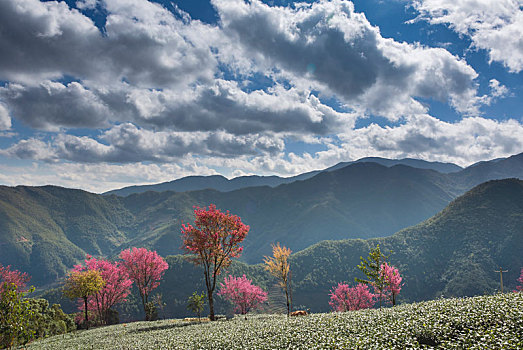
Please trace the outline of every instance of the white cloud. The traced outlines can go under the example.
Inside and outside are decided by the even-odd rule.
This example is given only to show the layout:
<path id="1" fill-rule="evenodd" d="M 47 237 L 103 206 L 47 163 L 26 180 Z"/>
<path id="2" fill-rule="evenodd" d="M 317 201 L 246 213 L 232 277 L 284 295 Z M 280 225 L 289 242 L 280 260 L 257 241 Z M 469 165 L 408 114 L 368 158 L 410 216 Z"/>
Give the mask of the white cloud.
<path id="1" fill-rule="evenodd" d="M 7 130 L 11 128 L 11 119 L 8 112 L 6 108 L 3 104 L 0 103 L 0 130 Z"/>
<path id="2" fill-rule="evenodd" d="M 441 48 L 427 48 L 422 46 L 396 42 L 382 37 L 377 27 L 373 27 L 361 13 L 356 13 L 351 2 L 343 0 L 321 0 L 309 5 L 304 4 L 295 8 L 271 7 L 258 0 L 247 2 L 243 0 L 212 0 L 219 13 L 224 33 L 240 42 L 242 49 L 225 54 L 250 58 L 258 66 L 267 71 L 276 71 L 298 84 L 307 84 L 328 94 L 333 93 L 353 108 L 362 110 L 367 113 L 379 114 L 395 119 L 408 114 L 424 113 L 425 109 L 415 98 L 431 98 L 450 103 L 457 111 L 476 114 L 476 72 L 465 62 Z"/>
<path id="3" fill-rule="evenodd" d="M 459 1 L 451 0 L 413 0 L 412 5 L 420 14 L 418 19 L 426 20 L 433 24 L 448 24 L 450 28 L 460 34 L 470 36 L 474 47 L 487 50 L 491 61 L 497 61 L 502 63 L 512 72 L 517 73 L 523 70 L 523 44 L 521 39 L 523 35 L 523 2 L 519 0 L 463 0 Z"/>
<path id="4" fill-rule="evenodd" d="M 0 99 L 9 106 L 13 117 L 34 128 L 52 131 L 58 131 L 61 127 L 76 128 L 84 127 L 93 128 L 109 126 L 108 121 L 113 112 L 92 92 L 77 82 L 72 82 L 66 85 L 57 82 L 45 81 L 36 86 L 23 86 L 19 84 L 9 84 L 5 87 L 0 87 Z"/>
<path id="5" fill-rule="evenodd" d="M 184 87 L 197 81 L 208 81 L 213 78 L 217 64 L 208 45 L 199 37 L 214 29 L 199 22 L 184 23 L 174 17 L 172 13 L 159 5 L 145 0 L 107 0 L 103 2 L 107 14 L 104 36 L 90 19 L 75 9 L 69 8 L 65 2 L 30 0 L 5 0 L 0 2 L 0 30 L 3 34 L 0 38 L 0 51 L 7 53 L 0 56 L 0 79 L 27 84 L 37 84 L 46 79 L 56 79 L 67 75 L 82 80 L 91 80 L 110 85 L 123 79 L 137 86 L 152 88 L 180 86 Z"/>

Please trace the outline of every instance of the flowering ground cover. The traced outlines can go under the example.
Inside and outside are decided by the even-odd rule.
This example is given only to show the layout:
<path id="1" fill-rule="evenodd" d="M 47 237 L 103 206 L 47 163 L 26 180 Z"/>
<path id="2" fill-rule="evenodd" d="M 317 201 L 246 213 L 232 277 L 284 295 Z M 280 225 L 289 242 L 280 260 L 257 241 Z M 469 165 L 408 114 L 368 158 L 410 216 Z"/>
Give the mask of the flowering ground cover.
<path id="1" fill-rule="evenodd" d="M 245 320 L 239 316 L 232 320 L 201 323 L 178 320 L 166 320 L 151 322 L 139 322 L 98 328 L 87 331 L 78 331 L 37 341 L 29 345 L 27 349 L 119 349 L 123 350 L 138 349 L 431 349 L 523 349 L 523 293 L 509 293 L 501 295 L 437 300 L 419 303 L 407 304 L 381 310 L 363 310 L 339 313 L 314 314 L 302 317 L 288 317 L 284 315 L 254 315 Z"/>

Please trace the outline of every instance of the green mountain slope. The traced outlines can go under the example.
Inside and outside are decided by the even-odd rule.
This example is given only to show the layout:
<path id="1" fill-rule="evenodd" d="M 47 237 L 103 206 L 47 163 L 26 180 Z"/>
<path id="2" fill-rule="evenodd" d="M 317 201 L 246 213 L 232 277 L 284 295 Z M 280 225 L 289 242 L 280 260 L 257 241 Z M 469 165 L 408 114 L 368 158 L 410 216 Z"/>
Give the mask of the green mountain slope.
<path id="1" fill-rule="evenodd" d="M 214 203 L 221 209 L 227 209 L 241 217 L 252 228 L 245 242 L 245 253 L 241 260 L 250 263 L 260 262 L 263 256 L 269 254 L 271 243 L 281 242 L 296 252 L 320 241 L 353 238 L 369 238 L 389 235 L 401 229 L 421 222 L 444 208 L 453 198 L 462 193 L 463 185 L 447 175 L 431 170 L 419 169 L 401 165 L 389 167 L 364 162 L 355 164 L 336 170 L 321 173 L 309 179 L 275 187 L 251 187 L 229 192 L 210 190 L 178 193 L 170 192 L 146 192 L 125 197 L 97 195 L 81 191 L 48 186 L 42 187 L 0 187 L 0 264 L 10 264 L 33 275 L 33 283 L 40 285 L 52 282 L 86 254 L 112 256 L 131 246 L 143 246 L 154 249 L 164 256 L 179 253 L 181 222 L 193 222 L 192 209 L 194 205 L 205 206 Z M 522 160 L 516 157 L 505 161 L 511 164 Z M 519 169 L 502 163 L 504 169 Z"/>
<path id="2" fill-rule="evenodd" d="M 505 291 L 514 290 L 523 262 L 523 181 L 514 179 L 485 182 L 456 199 L 437 215 L 417 225 L 400 231 L 389 237 L 364 240 L 354 239 L 320 242 L 291 256 L 293 295 L 294 305 L 310 308 L 313 312 L 328 311 L 329 290 L 339 282 L 354 284 L 354 277 L 363 277 L 357 267 L 361 256 L 367 256 L 371 248 L 379 243 L 383 251 L 393 250 L 389 261 L 400 269 L 405 284 L 399 297 L 399 302 L 406 302 L 428 300 L 440 297 L 469 296 L 489 294 L 499 290 L 499 273 L 495 272 L 500 266 L 509 271 L 504 275 Z M 166 317 L 182 317 L 190 314 L 186 309 L 186 299 L 194 290 L 204 291 L 203 271 L 179 255 L 166 257 L 170 267 L 157 291 L 162 294 L 167 306 L 165 312 Z M 261 264 L 249 265 L 235 260 L 223 277 L 230 274 L 237 276 L 245 274 L 257 284 L 269 291 L 275 282 L 267 273 Z M 225 313 L 227 304 L 218 298 L 216 304 L 219 313 Z M 48 297 L 53 302 L 61 302 L 51 293 Z M 140 317 L 139 313 L 130 317 L 136 319 Z"/>
<path id="3" fill-rule="evenodd" d="M 504 277 L 507 289 L 513 288 L 523 263 L 523 181 L 513 179 L 486 182 L 480 185 L 458 198 L 437 215 L 416 226 L 401 231 L 389 237 L 369 240 L 351 240 L 322 242 L 296 254 L 293 258 L 294 270 L 296 278 L 296 302 L 308 305 L 318 303 L 325 306 L 328 299 L 327 292 L 331 286 L 340 281 L 353 281 L 354 277 L 362 277 L 356 266 L 359 262 L 359 257 L 367 255 L 370 248 L 378 243 L 385 251 L 392 250 L 391 262 L 398 267 L 404 276 L 405 285 L 400 297 L 413 301 L 432 299 L 439 296 L 468 296 L 491 293 L 499 288 L 499 273 L 494 272 L 501 267 L 508 270 Z"/>
<path id="4" fill-rule="evenodd" d="M 84 258 L 87 253 L 95 255 L 107 255 L 112 253 L 115 248 L 127 240 L 127 232 L 131 232 L 131 224 L 135 218 L 118 202 L 111 202 L 98 195 L 79 190 L 74 190 L 50 186 L 38 187 L 27 187 L 21 186 L 14 188 L 0 186 L 0 262 L 5 265 L 11 264 L 32 275 L 32 283 L 37 285 L 51 282 L 62 276 L 80 259 Z"/>
<path id="5" fill-rule="evenodd" d="M 181 244 L 180 237 L 181 221 L 193 221 L 192 210 L 193 205 L 205 206 L 213 202 L 220 208 L 225 208 L 238 215 L 250 226 L 251 230 L 245 241 L 245 254 L 242 260 L 252 263 L 260 262 L 263 256 L 271 252 L 270 244 L 279 241 L 296 252 L 322 240 L 350 238 L 366 238 L 389 235 L 402 228 L 418 223 L 444 208 L 457 194 L 448 189 L 452 187 L 444 175 L 430 170 L 416 169 L 400 165 L 389 168 L 373 163 L 360 163 L 352 166 L 320 174 L 310 179 L 276 187 L 257 187 L 222 193 L 213 190 L 179 193 L 168 192 L 157 194 L 151 192 L 133 195 L 120 199 L 126 208 L 130 209 L 142 226 L 151 228 L 131 243 L 138 245 L 145 245 L 157 250 L 164 255 L 173 254 Z"/>

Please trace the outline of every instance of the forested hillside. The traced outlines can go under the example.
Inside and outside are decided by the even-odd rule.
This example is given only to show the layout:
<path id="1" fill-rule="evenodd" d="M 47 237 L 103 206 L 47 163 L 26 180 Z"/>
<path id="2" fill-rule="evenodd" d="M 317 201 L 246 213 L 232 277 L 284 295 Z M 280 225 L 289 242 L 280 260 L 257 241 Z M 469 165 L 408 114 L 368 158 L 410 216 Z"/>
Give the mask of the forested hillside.
<path id="1" fill-rule="evenodd" d="M 322 172 L 309 179 L 275 187 L 251 187 L 229 192 L 206 190 L 180 193 L 170 192 L 146 192 L 125 197 L 97 195 L 83 191 L 50 186 L 38 187 L 0 187 L 0 244 L 1 264 L 13 266 L 32 275 L 34 284 L 40 286 L 54 282 L 87 254 L 111 257 L 130 246 L 142 246 L 158 251 L 162 256 L 180 254 L 180 229 L 182 222 L 193 222 L 193 206 L 207 206 L 212 203 L 239 216 L 251 229 L 244 243 L 245 252 L 240 260 L 249 263 L 258 263 L 268 254 L 272 243 L 279 242 L 297 252 L 323 240 L 383 237 L 426 220 L 441 210 L 472 183 L 485 176 L 481 170 L 493 177 L 513 172 L 518 176 L 522 173 L 523 155 L 518 155 L 507 159 L 475 165 L 466 178 L 456 178 L 458 173 L 443 174 L 435 171 L 400 165 L 387 167 L 374 163 L 357 163 L 335 170 Z"/>
<path id="2" fill-rule="evenodd" d="M 491 294 L 500 289 L 499 273 L 494 272 L 501 267 L 509 272 L 504 274 L 505 290 L 513 290 L 523 263 L 523 230 L 523 181 L 515 179 L 489 181 L 480 185 L 455 200 L 437 215 L 417 225 L 400 231 L 389 237 L 364 240 L 354 239 L 321 242 L 291 256 L 292 283 L 294 306 L 310 308 L 313 312 L 328 311 L 329 290 L 339 282 L 354 284 L 354 277 L 364 277 L 357 267 L 361 256 L 367 256 L 371 248 L 378 244 L 386 254 L 392 251 L 388 262 L 398 267 L 405 283 L 399 296 L 399 302 L 430 300 L 439 297 L 469 296 Z M 203 271 L 179 255 L 167 257 L 169 268 L 157 292 L 162 294 L 166 305 L 165 316 L 178 317 L 190 314 L 186 309 L 187 297 L 194 291 L 204 291 Z M 267 274 L 262 264 L 250 265 L 236 261 L 222 277 L 230 274 L 237 276 L 245 275 L 267 290 L 278 290 L 273 288 L 275 281 Z M 227 305 L 217 297 L 217 312 L 225 312 Z M 58 301 L 51 295 L 52 302 Z"/>

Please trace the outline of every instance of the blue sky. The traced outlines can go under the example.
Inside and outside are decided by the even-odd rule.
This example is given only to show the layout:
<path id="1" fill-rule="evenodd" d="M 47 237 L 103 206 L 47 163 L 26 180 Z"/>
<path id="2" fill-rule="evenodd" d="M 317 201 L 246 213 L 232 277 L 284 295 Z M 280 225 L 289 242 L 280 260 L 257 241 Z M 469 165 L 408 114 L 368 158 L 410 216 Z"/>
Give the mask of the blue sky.
<path id="1" fill-rule="evenodd" d="M 52 184 L 100 192 L 128 185 L 162 182 L 189 175 L 221 174 L 230 177 L 251 174 L 289 176 L 364 157 L 412 158 L 455 163 L 464 167 L 478 161 L 504 157 L 523 152 L 523 2 L 519 0 L 360 0 L 356 1 L 212 0 L 70 0 L 66 1 L 6 0 L 0 2 L 0 133 L 0 185 L 35 185 Z"/>

